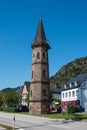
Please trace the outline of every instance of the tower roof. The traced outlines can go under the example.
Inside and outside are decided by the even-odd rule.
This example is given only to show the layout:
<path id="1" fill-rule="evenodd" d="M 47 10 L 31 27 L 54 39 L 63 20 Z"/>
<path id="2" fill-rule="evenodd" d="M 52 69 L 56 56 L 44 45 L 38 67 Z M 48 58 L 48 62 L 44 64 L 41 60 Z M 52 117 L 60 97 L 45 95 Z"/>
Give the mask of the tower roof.
<path id="1" fill-rule="evenodd" d="M 34 41 L 31 46 L 33 48 L 38 46 L 42 46 L 48 48 L 46 49 L 50 49 L 50 46 L 46 39 L 46 38 L 43 25 L 41 16 L 40 19 L 37 30 L 36 35 Z"/>
<path id="2" fill-rule="evenodd" d="M 37 30 L 35 38 L 35 41 L 42 41 L 42 40 L 46 41 L 46 38 L 43 25 L 42 21 L 42 17 L 40 17 L 40 19 Z"/>

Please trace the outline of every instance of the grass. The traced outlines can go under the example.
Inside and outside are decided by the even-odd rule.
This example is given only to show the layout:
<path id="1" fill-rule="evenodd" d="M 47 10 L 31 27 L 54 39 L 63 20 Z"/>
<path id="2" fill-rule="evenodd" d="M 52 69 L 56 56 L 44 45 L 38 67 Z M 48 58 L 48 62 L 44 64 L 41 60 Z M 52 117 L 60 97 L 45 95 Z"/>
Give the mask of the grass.
<path id="1" fill-rule="evenodd" d="M 3 124 L 0 124 L 0 127 L 5 128 L 7 129 L 5 130 L 13 130 L 13 127 Z M 16 128 L 15 130 L 17 130 Z"/>
<path id="2" fill-rule="evenodd" d="M 63 119 L 67 119 L 80 120 L 86 119 L 87 121 L 87 114 L 81 114 L 83 113 L 79 114 L 73 114 L 59 113 L 52 113 L 48 114 L 37 114 L 32 116 L 37 116 L 50 118 Z M 29 112 L 15 112 L 15 108 L 13 107 L 10 107 L 3 109 L 2 112 L 6 112 L 9 113 L 7 112 L 12 113 L 22 114 L 29 115 Z"/>
<path id="3" fill-rule="evenodd" d="M 33 115 L 36 116 L 45 117 L 49 118 L 58 119 L 64 119 L 69 120 L 67 119 L 77 120 L 81 120 L 86 119 L 87 121 L 87 113 L 86 115 L 82 114 L 68 114 L 62 113 L 64 114 L 53 113 L 55 114 L 45 114 Z"/>
<path id="4" fill-rule="evenodd" d="M 87 114 L 81 114 L 83 113 L 79 114 L 73 114 L 59 113 L 52 113 L 48 114 L 37 114 L 32 116 L 37 116 L 50 118 L 61 119 L 68 119 L 77 120 L 81 120 L 86 119 L 87 121 Z M 2 110 L 2 112 L 16 113 L 21 114 L 29 115 L 29 112 L 15 112 L 15 108 L 13 107 L 9 107 Z"/>
<path id="5" fill-rule="evenodd" d="M 11 112 L 9 113 L 14 112 L 15 112 L 16 107 L 7 107 L 5 108 L 1 111 L 6 112 Z"/>

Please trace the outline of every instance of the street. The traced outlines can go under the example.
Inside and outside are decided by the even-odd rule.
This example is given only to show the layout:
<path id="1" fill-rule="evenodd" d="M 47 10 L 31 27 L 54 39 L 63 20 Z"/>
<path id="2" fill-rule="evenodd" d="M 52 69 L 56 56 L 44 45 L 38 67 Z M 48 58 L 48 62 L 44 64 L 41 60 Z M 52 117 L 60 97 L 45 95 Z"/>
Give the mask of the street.
<path id="1" fill-rule="evenodd" d="M 72 129 L 77 130 L 87 130 L 87 122 L 79 121 L 70 120 L 60 119 L 53 119 L 41 117 L 32 116 L 28 115 L 15 114 L 0 112 L 0 123 L 3 124 L 7 124 L 11 126 L 15 125 L 15 129 L 16 128 L 18 128 L 20 130 L 50 130 L 48 129 L 53 130 L 74 130 Z M 15 120 L 14 119 L 15 116 Z M 15 121 L 15 124 L 14 123 Z"/>

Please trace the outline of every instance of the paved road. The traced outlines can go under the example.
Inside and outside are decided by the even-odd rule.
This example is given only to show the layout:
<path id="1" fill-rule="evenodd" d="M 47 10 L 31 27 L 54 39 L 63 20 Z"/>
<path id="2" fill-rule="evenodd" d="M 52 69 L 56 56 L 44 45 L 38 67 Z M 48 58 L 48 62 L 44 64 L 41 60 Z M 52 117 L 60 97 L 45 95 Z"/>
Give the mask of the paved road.
<path id="1" fill-rule="evenodd" d="M 5 128 L 1 127 L 0 126 L 0 130 L 7 130 Z"/>
<path id="2" fill-rule="evenodd" d="M 87 130 L 87 122 L 78 121 L 66 120 L 62 119 L 58 120 L 59 119 L 53 119 L 38 117 L 26 115 L 15 114 L 15 127 L 19 129 L 20 130 L 50 130 L 48 129 L 52 130 L 56 129 L 54 130 Z M 12 114 L 0 112 L 0 123 L 3 123 L 13 126 L 13 120 L 14 114 Z"/>

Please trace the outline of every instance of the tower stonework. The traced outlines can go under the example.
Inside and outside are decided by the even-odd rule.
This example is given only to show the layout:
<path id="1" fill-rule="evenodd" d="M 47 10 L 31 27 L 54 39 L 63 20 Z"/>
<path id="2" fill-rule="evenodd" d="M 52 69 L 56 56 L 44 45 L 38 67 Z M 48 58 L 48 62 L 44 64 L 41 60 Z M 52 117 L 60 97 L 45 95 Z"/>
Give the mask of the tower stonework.
<path id="1" fill-rule="evenodd" d="M 46 39 L 46 38 L 43 25 L 42 20 L 42 18 L 40 18 L 40 19 L 37 31 L 36 36 L 34 40 L 34 41 L 31 46 L 32 48 L 32 71 L 31 76 L 30 91 L 29 108 L 30 115 L 31 114 L 36 114 L 47 113 L 49 111 L 50 107 L 50 89 L 49 76 L 49 72 L 48 55 L 48 51 L 50 48 L 50 47 Z"/>

